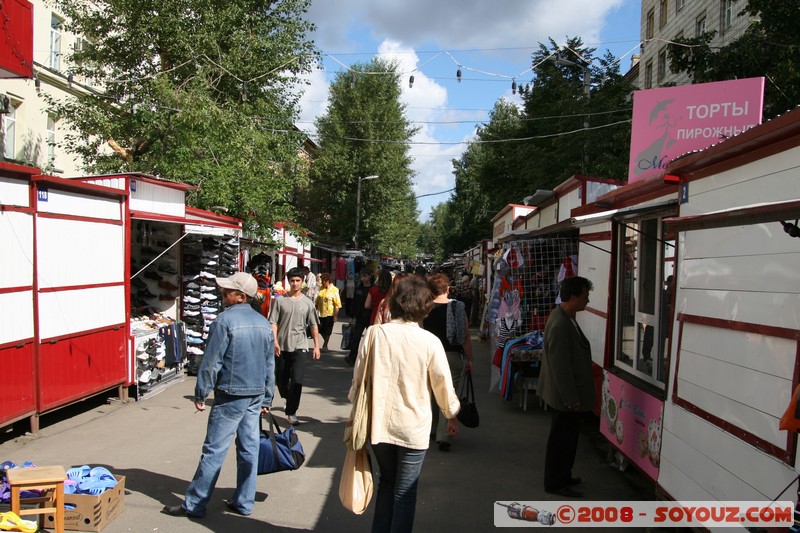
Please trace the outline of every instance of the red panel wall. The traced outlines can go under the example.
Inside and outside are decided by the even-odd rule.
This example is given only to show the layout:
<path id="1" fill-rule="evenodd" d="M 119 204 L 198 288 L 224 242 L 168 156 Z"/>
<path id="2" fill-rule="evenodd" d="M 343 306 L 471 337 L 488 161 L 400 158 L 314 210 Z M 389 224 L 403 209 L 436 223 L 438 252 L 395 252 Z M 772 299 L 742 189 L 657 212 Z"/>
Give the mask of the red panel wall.
<path id="1" fill-rule="evenodd" d="M 39 345 L 40 369 L 38 383 L 39 396 L 38 411 L 42 412 L 86 397 L 125 382 L 127 377 L 125 364 L 127 335 L 126 327 L 108 330 L 81 335 L 58 341 L 52 344 L 47 343 Z"/>
<path id="2" fill-rule="evenodd" d="M 33 5 L 26 0 L 6 0 L 0 2 L 0 42 L 0 77 L 20 77 L 33 78 Z"/>
<path id="3" fill-rule="evenodd" d="M 36 404 L 34 381 L 34 366 L 33 343 L 29 342 L 20 347 L 13 346 L 0 350 L 0 366 L 3 376 L 0 382 L 0 426 L 7 422 L 13 421 L 34 413 Z"/>

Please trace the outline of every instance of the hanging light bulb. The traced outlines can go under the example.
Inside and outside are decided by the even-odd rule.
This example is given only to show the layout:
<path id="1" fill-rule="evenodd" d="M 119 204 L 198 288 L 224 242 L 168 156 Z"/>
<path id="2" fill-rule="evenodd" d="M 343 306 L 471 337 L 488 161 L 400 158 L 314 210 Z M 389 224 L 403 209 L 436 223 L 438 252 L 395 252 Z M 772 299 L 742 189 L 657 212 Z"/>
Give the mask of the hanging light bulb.
<path id="1" fill-rule="evenodd" d="M 409 88 L 412 88 L 414 83 L 415 78 L 414 77 L 412 74 L 409 78 Z"/>
<path id="2" fill-rule="evenodd" d="M 516 80 L 512 79 L 512 84 L 511 88 L 512 90 L 512 94 L 516 94 L 517 88 Z"/>
<path id="3" fill-rule="evenodd" d="M 456 75 L 457 77 L 457 81 L 459 84 L 462 80 L 462 72 L 461 68 L 458 68 Z"/>
<path id="4" fill-rule="evenodd" d="M 241 94 L 241 98 L 242 102 L 247 102 L 248 100 L 248 92 L 247 83 L 245 80 L 243 83 L 242 81 Z"/>

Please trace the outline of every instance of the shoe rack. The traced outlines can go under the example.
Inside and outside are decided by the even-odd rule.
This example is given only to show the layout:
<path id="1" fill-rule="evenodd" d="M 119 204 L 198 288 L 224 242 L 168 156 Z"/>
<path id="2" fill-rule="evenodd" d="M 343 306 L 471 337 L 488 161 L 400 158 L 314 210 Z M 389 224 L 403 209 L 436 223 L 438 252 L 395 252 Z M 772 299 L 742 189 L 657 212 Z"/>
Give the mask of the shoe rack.
<path id="1" fill-rule="evenodd" d="M 175 320 L 177 316 L 179 295 L 178 270 L 179 246 L 169 247 L 180 238 L 179 225 L 150 221 L 134 220 L 131 253 L 131 275 L 138 273 L 131 281 L 131 316 L 139 316 L 160 314 Z"/>
<path id="2" fill-rule="evenodd" d="M 228 235 L 209 235 L 198 234 L 186 236 L 183 241 L 181 317 L 186 326 L 187 360 L 187 372 L 195 375 L 205 352 L 205 346 L 210 326 L 222 310 L 222 294 L 216 283 L 216 277 L 228 277 L 237 271 L 239 244 L 239 237 Z"/>
<path id="3" fill-rule="evenodd" d="M 135 275 L 131 280 L 131 332 L 133 336 L 133 353 L 136 360 L 136 400 L 155 388 L 183 375 L 182 370 L 185 357 L 185 343 L 181 344 L 183 340 L 182 325 L 177 321 L 179 296 L 178 270 L 180 246 L 172 246 L 180 237 L 180 227 L 175 224 L 151 221 L 134 220 L 132 227 L 131 250 L 131 275 Z"/>

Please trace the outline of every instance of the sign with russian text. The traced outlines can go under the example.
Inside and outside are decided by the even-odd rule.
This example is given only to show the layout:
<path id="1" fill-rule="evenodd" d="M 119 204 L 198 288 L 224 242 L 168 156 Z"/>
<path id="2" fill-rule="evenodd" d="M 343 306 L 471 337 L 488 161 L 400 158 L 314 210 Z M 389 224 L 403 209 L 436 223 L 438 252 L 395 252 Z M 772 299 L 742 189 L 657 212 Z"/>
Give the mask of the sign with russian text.
<path id="1" fill-rule="evenodd" d="M 633 463 L 653 480 L 657 480 L 660 466 L 663 402 L 608 371 L 604 371 L 604 377 L 601 396 L 601 411 L 600 432 Z"/>
<path id="2" fill-rule="evenodd" d="M 740 133 L 761 123 L 763 105 L 764 77 L 637 91 L 633 93 L 634 102 L 628 182 L 632 183 L 660 175 L 667 163 L 686 153 L 703 149 Z"/>

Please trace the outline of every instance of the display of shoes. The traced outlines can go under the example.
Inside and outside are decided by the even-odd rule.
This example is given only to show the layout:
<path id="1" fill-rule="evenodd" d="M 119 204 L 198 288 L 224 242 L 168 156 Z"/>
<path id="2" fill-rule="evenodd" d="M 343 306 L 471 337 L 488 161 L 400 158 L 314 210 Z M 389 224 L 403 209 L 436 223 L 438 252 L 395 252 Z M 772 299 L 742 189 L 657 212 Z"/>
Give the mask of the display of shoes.
<path id="1" fill-rule="evenodd" d="M 173 275 L 177 274 L 177 272 L 174 268 L 169 265 L 165 264 L 162 264 L 158 266 L 158 270 L 165 273 Z"/>

